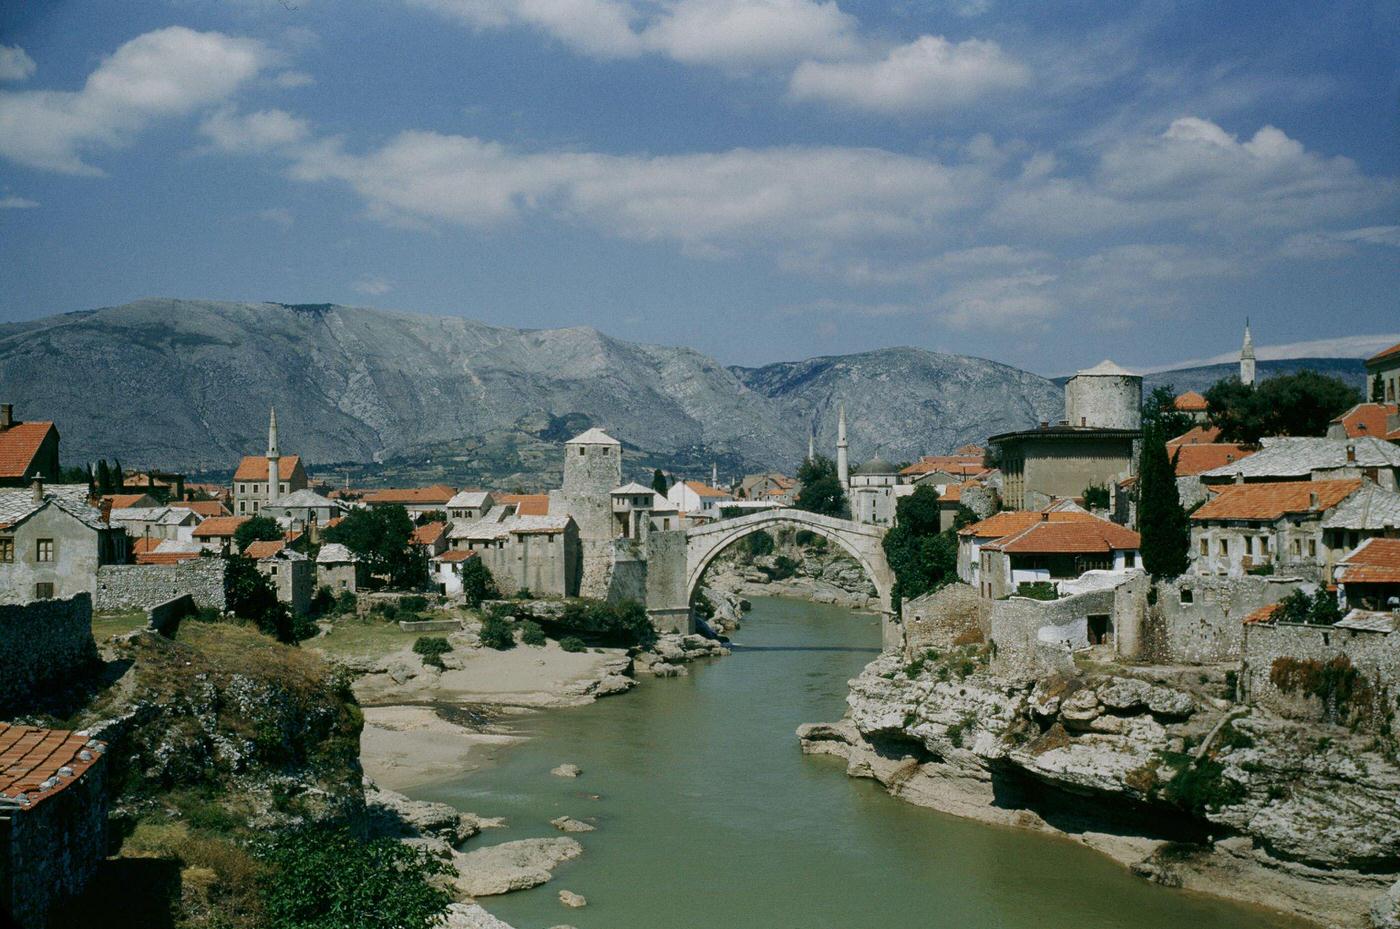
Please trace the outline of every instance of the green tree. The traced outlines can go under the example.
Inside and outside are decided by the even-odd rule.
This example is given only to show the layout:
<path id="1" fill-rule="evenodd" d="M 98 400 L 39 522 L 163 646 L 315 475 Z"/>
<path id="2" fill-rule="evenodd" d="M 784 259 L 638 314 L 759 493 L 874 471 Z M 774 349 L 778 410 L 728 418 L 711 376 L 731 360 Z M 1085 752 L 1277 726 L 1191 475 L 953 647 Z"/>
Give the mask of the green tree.
<path id="1" fill-rule="evenodd" d="M 387 929 L 425 929 L 436 924 L 452 897 L 441 881 L 451 871 L 450 865 L 421 849 L 411 847 L 389 837 L 362 841 L 347 830 L 324 827 L 310 827 L 274 833 L 273 837 L 255 847 L 255 854 L 266 866 L 262 883 L 262 896 L 266 925 L 278 929 L 360 929 L 371 926 Z"/>
<path id="2" fill-rule="evenodd" d="M 801 487 L 794 504 L 799 509 L 824 515 L 839 517 L 847 517 L 849 512 L 845 492 L 840 482 L 835 463 L 825 456 L 818 455 L 804 461 L 798 471 L 798 477 Z"/>
<path id="3" fill-rule="evenodd" d="M 937 489 L 928 485 L 920 485 L 908 496 L 899 499 L 896 508 L 896 525 L 886 532 L 883 544 L 887 559 L 896 578 L 894 596 L 897 605 L 904 599 L 911 599 L 952 582 L 956 576 L 957 538 L 955 528 L 940 533 L 940 512 Z"/>
<path id="4" fill-rule="evenodd" d="M 1380 374 L 1376 373 L 1371 381 L 1370 401 L 1374 403 L 1385 403 L 1385 397 L 1384 384 Z"/>
<path id="5" fill-rule="evenodd" d="M 250 518 L 237 527 L 234 536 L 234 543 L 239 551 L 244 551 L 251 542 L 258 541 L 277 541 L 284 538 L 284 534 L 276 520 L 268 516 L 259 515 Z"/>
<path id="6" fill-rule="evenodd" d="M 420 586 L 427 581 L 427 554 L 408 543 L 415 527 L 406 510 L 401 505 L 352 510 L 343 520 L 323 533 L 324 541 L 342 543 L 368 564 L 372 573 L 388 577 L 393 587 L 412 588 Z"/>
<path id="7" fill-rule="evenodd" d="M 306 617 L 293 615 L 287 605 L 279 601 L 270 580 L 258 570 L 255 561 L 239 556 L 227 559 L 225 578 L 225 593 L 227 609 L 237 617 L 253 624 L 261 631 L 285 643 L 294 643 L 315 633 L 317 627 Z"/>
<path id="8" fill-rule="evenodd" d="M 100 494 L 109 494 L 113 493 L 113 484 L 109 467 L 105 459 L 100 459 L 97 465 L 96 478 L 97 488 Z"/>
<path id="9" fill-rule="evenodd" d="M 654 470 L 651 483 L 651 487 L 655 492 L 664 496 L 668 493 L 669 488 L 667 479 L 664 473 L 658 468 Z"/>
<path id="10" fill-rule="evenodd" d="M 1357 391 L 1338 378 L 1304 370 L 1264 380 L 1257 388 L 1242 384 L 1235 376 L 1218 382 L 1206 392 L 1211 423 L 1219 427 L 1223 441 L 1252 443 L 1264 436 L 1320 436 L 1325 434 L 1331 421 L 1359 401 Z"/>
<path id="11" fill-rule="evenodd" d="M 499 591 L 492 575 L 479 557 L 473 557 L 462 563 L 461 580 L 467 606 L 478 607 L 482 601 L 499 597 Z"/>
<path id="12" fill-rule="evenodd" d="M 1174 385 L 1164 384 L 1153 389 L 1144 400 L 1142 407 L 1142 422 L 1144 429 L 1154 425 L 1168 438 L 1179 436 L 1190 430 L 1196 424 L 1190 414 L 1176 410 L 1175 404 L 1176 394 Z"/>
<path id="13" fill-rule="evenodd" d="M 1163 434 L 1154 427 L 1144 433 L 1138 477 L 1139 491 L 1138 524 L 1141 529 L 1141 551 L 1144 568 L 1155 577 L 1173 578 L 1187 571 L 1189 556 L 1189 523 L 1179 495 L 1173 463 L 1168 456 Z"/>
<path id="14" fill-rule="evenodd" d="M 114 459 L 114 463 L 111 472 L 112 493 L 122 493 L 124 490 L 124 473 L 119 459 Z"/>

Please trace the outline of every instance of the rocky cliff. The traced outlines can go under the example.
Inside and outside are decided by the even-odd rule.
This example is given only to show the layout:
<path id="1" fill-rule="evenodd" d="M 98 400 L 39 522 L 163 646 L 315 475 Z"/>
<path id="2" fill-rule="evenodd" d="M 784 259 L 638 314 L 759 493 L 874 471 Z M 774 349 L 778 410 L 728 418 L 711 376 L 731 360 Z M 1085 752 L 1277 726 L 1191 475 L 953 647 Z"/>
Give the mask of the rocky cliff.
<path id="1" fill-rule="evenodd" d="M 906 661 L 889 654 L 875 661 L 852 683 L 847 717 L 839 723 L 804 726 L 799 732 L 805 752 L 843 756 L 852 775 L 877 778 L 893 795 L 956 815 L 1072 836 L 1116 858 L 1151 881 L 1252 901 L 1330 926 L 1386 925 L 1387 892 L 1400 872 L 1400 765 L 1393 739 L 1354 734 L 1345 728 L 1294 723 L 1231 702 L 1232 683 L 1223 671 L 1197 668 L 1129 668 L 1081 663 L 1081 672 L 1023 684 L 996 678 L 988 669 L 989 646 L 971 645 Z"/>
<path id="2" fill-rule="evenodd" d="M 821 447 L 834 448 L 836 402 L 847 404 L 854 460 L 879 452 L 892 460 L 908 459 L 1062 414 L 1061 392 L 1047 379 L 981 359 L 902 348 L 753 369 L 730 369 L 690 349 L 625 343 L 591 329 L 517 330 L 454 317 L 433 317 L 338 306 L 148 299 L 125 305 L 0 326 L 0 394 L 22 417 L 57 421 L 66 464 L 118 456 L 124 464 L 224 470 L 264 446 L 268 406 L 277 405 L 284 453 L 298 453 L 314 466 L 342 462 L 398 463 L 404 479 L 536 483 L 557 482 L 559 442 L 590 425 L 601 425 L 625 443 L 632 469 L 661 465 L 699 475 L 717 460 L 723 472 L 794 467 L 806 451 L 808 430 L 816 426 Z"/>

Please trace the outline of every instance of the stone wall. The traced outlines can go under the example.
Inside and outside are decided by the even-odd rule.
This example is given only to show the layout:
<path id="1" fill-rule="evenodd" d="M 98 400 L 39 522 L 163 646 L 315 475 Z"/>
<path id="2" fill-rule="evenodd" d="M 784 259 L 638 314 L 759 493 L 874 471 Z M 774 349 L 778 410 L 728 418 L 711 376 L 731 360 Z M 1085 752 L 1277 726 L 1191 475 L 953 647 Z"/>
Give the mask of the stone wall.
<path id="1" fill-rule="evenodd" d="M 105 787 L 105 758 L 101 756 L 76 781 L 30 808 L 9 812 L 8 834 L 0 827 L 0 841 L 7 841 L 8 868 L 0 866 L 0 923 L 20 929 L 45 929 L 50 911 L 56 904 L 82 891 L 106 854 L 107 801 Z"/>
<path id="2" fill-rule="evenodd" d="M 94 608 L 99 611 L 147 609 L 182 594 L 189 594 L 198 607 L 226 608 L 224 581 L 226 566 L 223 558 L 202 557 L 174 565 L 107 565 L 98 569 Z"/>
<path id="3" fill-rule="evenodd" d="M 1240 678 L 1242 698 L 1249 704 L 1264 706 L 1288 718 L 1317 721 L 1348 722 L 1348 706 L 1329 714 L 1323 700 L 1300 689 L 1283 690 L 1272 679 L 1276 661 L 1292 663 L 1295 670 L 1308 670 L 1303 663 L 1315 662 L 1319 666 L 1345 655 L 1366 685 L 1365 689 L 1352 685 L 1351 692 L 1359 697 L 1369 694 L 1375 701 L 1373 713 L 1353 704 L 1351 708 L 1360 709 L 1359 724 L 1377 727 L 1387 723 L 1385 716 L 1396 709 L 1397 686 L 1400 682 L 1400 633 L 1381 633 L 1322 626 L 1280 623 L 1251 625 L 1245 628 Z"/>
<path id="4" fill-rule="evenodd" d="M 90 595 L 83 593 L 64 600 L 47 600 L 18 605 L 0 605 L 0 715 L 11 716 L 27 710 L 43 691 L 64 686 L 81 677 L 99 660 L 91 628 L 92 602 Z"/>
<path id="5" fill-rule="evenodd" d="M 920 597 L 903 601 L 902 608 L 903 648 L 907 660 L 931 648 L 941 652 L 974 639 L 981 641 L 990 633 L 992 602 L 979 597 L 975 589 L 966 584 L 954 583 Z"/>
<path id="6" fill-rule="evenodd" d="M 1207 664 L 1239 660 L 1241 656 L 1244 618 L 1262 606 L 1278 602 L 1298 587 L 1312 588 L 1300 579 L 1256 576 L 1224 577 L 1185 575 L 1173 580 L 1153 582 L 1141 575 L 1118 587 L 1113 610 L 1117 653 L 1122 658 L 1155 663 L 1184 664 Z"/>
<path id="7" fill-rule="evenodd" d="M 147 629 L 169 638 L 173 638 L 177 632 L 180 620 L 197 612 L 197 608 L 191 595 L 184 594 L 147 609 Z"/>
<path id="8" fill-rule="evenodd" d="M 647 540 L 646 605 L 654 626 L 661 632 L 692 633 L 694 629 L 690 611 L 687 584 L 687 536 L 684 530 L 652 531 Z"/>
<path id="9" fill-rule="evenodd" d="M 630 600 L 645 604 L 647 597 L 647 580 L 648 566 L 643 554 L 643 543 L 628 539 L 615 539 L 613 543 L 613 564 L 607 597 L 608 602 L 615 603 Z"/>
<path id="10" fill-rule="evenodd" d="M 1027 680 L 1049 673 L 1074 671 L 1072 652 L 1088 646 L 1088 617 L 1113 614 L 1115 591 L 1099 590 L 1051 601 L 1040 601 L 1019 597 L 991 602 L 990 639 L 996 646 L 991 668 L 997 675 L 1015 680 Z"/>

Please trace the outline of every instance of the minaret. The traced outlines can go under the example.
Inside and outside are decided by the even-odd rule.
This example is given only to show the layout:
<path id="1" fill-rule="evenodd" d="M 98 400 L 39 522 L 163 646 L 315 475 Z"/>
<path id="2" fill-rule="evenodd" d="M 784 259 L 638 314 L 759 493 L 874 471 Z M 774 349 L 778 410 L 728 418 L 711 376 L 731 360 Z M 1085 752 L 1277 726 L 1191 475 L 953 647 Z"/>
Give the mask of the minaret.
<path id="1" fill-rule="evenodd" d="M 280 495 L 280 453 L 278 447 L 277 422 L 276 418 L 275 407 L 271 408 L 268 435 L 267 459 L 268 463 L 268 486 L 266 504 L 270 505 L 276 503 Z"/>
<path id="2" fill-rule="evenodd" d="M 717 466 L 717 462 L 712 463 L 712 471 L 711 486 L 717 489 L 719 488 Z"/>
<path id="3" fill-rule="evenodd" d="M 809 430 L 809 442 L 806 461 L 811 461 L 815 459 L 815 430 Z"/>
<path id="4" fill-rule="evenodd" d="M 1240 373 L 1239 378 L 1241 383 L 1248 386 L 1254 386 L 1256 382 L 1255 353 L 1248 318 L 1247 316 L 1242 348 L 1240 354 Z"/>
<path id="5" fill-rule="evenodd" d="M 837 470 L 839 480 L 843 488 L 849 489 L 848 449 L 844 400 L 838 406 Z"/>

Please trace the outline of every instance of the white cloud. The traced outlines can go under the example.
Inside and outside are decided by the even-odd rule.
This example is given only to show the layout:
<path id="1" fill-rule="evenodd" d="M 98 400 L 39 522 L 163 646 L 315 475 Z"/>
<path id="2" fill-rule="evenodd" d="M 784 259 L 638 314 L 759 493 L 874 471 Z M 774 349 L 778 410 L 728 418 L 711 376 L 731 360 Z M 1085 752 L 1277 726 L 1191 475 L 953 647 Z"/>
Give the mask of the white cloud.
<path id="1" fill-rule="evenodd" d="M 360 293 L 372 296 L 381 296 L 390 292 L 393 288 L 391 283 L 382 277 L 376 276 L 366 276 L 359 279 L 351 285 L 354 290 Z"/>
<path id="2" fill-rule="evenodd" d="M 477 30 L 496 29 L 519 26 L 534 27 L 579 52 L 601 58 L 631 57 L 642 53 L 641 40 L 630 24 L 635 14 L 629 5 L 615 0 L 408 0 L 413 5 L 430 9 L 459 21 Z"/>
<path id="3" fill-rule="evenodd" d="M 814 2 L 810 0 L 682 0 L 646 29 L 643 37 L 647 46 L 683 63 L 715 65 L 729 67 L 786 63 L 810 57 L 823 59 L 844 57 L 860 51 L 856 19 L 840 10 L 835 2 Z"/>
<path id="4" fill-rule="evenodd" d="M 274 82 L 280 87 L 286 89 L 291 89 L 314 85 L 316 79 L 305 71 L 287 70 L 281 72 L 274 78 Z"/>
<path id="5" fill-rule="evenodd" d="M 295 218 L 291 210 L 284 207 L 273 207 L 261 210 L 257 213 L 258 218 L 288 230 L 294 223 Z"/>
<path id="6" fill-rule="evenodd" d="M 1006 54 L 995 42 L 975 39 L 954 43 L 940 36 L 926 35 L 909 44 L 894 48 L 882 59 L 870 61 L 805 61 L 792 73 L 788 93 L 796 100 L 816 100 L 848 107 L 886 113 L 935 110 L 966 105 L 986 95 L 1020 87 L 1028 82 L 1030 73 L 1026 66 Z"/>
<path id="7" fill-rule="evenodd" d="M 273 109 L 241 114 L 229 107 L 224 107 L 209 115 L 200 125 L 200 131 L 218 151 L 232 153 L 259 153 L 281 148 L 306 140 L 311 135 L 307 122 L 284 111 Z"/>
<path id="8" fill-rule="evenodd" d="M 1281 254 L 1289 258 L 1317 259 L 1322 260 L 1345 257 L 1358 252 L 1357 246 L 1374 246 L 1400 248 L 1400 225 L 1366 227 L 1349 230 L 1300 233 L 1289 238 L 1280 249 Z"/>
<path id="9" fill-rule="evenodd" d="M 961 329 L 1019 327 L 1036 329 L 1044 326 L 1046 321 L 1060 312 L 1060 304 L 1049 287 L 1058 279 L 1052 274 L 1027 271 L 1004 276 L 976 279 L 953 288 L 936 302 L 948 324 Z"/>
<path id="10" fill-rule="evenodd" d="M 9 81 L 22 81 L 27 79 L 35 73 L 37 66 L 31 57 L 20 46 L 8 46 L 0 45 L 0 80 Z"/>
<path id="11" fill-rule="evenodd" d="M 32 209 L 40 206 L 39 202 L 27 198 L 11 195 L 0 197 L 0 209 Z"/>
<path id="12" fill-rule="evenodd" d="M 271 57 L 265 46 L 256 40 L 232 37 L 214 32 L 198 32 L 182 27 L 170 27 L 141 35 L 123 45 L 91 73 L 80 91 L 40 91 L 0 92 L 0 155 L 31 167 L 73 174 L 96 175 L 103 173 L 83 160 L 83 155 L 93 149 L 124 147 L 147 123 L 162 117 L 180 116 L 228 98 L 240 85 L 257 74 Z"/>

